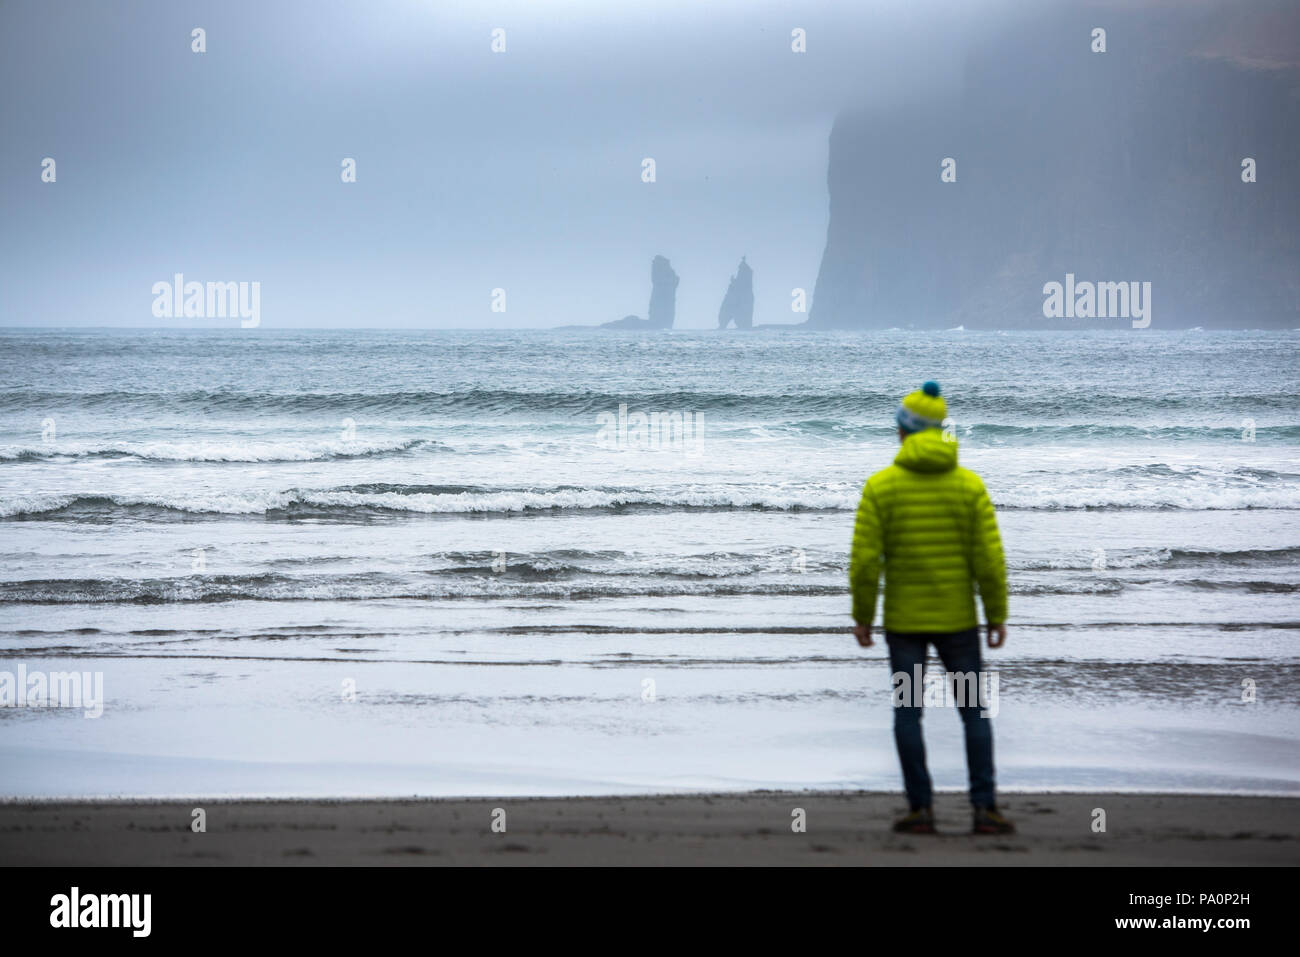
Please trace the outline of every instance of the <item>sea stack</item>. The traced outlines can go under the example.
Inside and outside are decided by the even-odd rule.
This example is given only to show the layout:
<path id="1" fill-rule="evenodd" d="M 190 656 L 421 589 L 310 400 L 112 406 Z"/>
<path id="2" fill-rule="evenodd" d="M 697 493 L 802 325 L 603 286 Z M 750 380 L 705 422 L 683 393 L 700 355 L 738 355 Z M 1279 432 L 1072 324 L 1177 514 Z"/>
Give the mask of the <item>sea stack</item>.
<path id="1" fill-rule="evenodd" d="M 675 318 L 675 296 L 679 277 L 672 268 L 668 259 L 661 255 L 656 255 L 652 261 L 651 268 L 652 290 L 648 310 L 648 318 L 642 319 L 634 315 L 630 315 L 618 320 L 603 323 L 601 328 L 672 329 Z"/>
<path id="2" fill-rule="evenodd" d="M 668 259 L 658 254 L 653 260 L 651 272 L 652 289 L 648 312 L 648 328 L 672 328 L 675 317 L 675 296 L 679 278 L 671 266 Z"/>
<path id="3" fill-rule="evenodd" d="M 734 321 L 737 329 L 751 329 L 753 324 L 753 307 L 754 303 L 752 279 L 753 274 L 743 255 L 736 275 L 732 277 L 719 311 L 718 320 L 718 329 L 725 329 Z"/>

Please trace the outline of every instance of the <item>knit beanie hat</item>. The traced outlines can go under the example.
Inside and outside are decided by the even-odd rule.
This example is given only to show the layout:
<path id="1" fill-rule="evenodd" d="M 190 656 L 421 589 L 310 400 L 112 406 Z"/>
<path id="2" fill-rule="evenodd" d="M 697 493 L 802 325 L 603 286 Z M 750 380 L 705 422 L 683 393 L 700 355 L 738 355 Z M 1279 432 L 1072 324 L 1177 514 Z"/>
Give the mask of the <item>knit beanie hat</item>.
<path id="1" fill-rule="evenodd" d="M 902 399 L 896 414 L 896 422 L 908 435 L 928 429 L 942 427 L 943 421 L 947 416 L 946 402 L 940 395 L 940 388 L 937 382 L 931 380 L 924 383 L 920 389 L 909 394 Z"/>

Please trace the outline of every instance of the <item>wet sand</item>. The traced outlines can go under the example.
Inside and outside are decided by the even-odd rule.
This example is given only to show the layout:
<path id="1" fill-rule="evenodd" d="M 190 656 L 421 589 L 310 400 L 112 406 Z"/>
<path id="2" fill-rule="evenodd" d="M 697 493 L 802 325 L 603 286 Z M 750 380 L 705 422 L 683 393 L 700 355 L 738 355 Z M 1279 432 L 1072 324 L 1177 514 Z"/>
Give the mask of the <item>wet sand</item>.
<path id="1" fill-rule="evenodd" d="M 0 864 L 73 866 L 286 865 L 1025 865 L 1092 866 L 1173 865 L 1293 866 L 1300 863 L 1300 799 L 1283 797 L 1105 794 L 1006 794 L 1002 806 L 1020 830 L 1009 837 L 971 836 L 968 810 L 958 795 L 943 795 L 936 805 L 940 836 L 895 836 L 888 827 L 903 803 L 895 793 L 753 793 L 585 798 L 238 801 L 7 802 L 0 805 Z M 195 807 L 206 812 L 206 833 L 191 830 Z M 1097 807 L 1106 811 L 1106 832 L 1092 830 Z M 796 832 L 797 809 L 802 809 L 807 830 Z"/>

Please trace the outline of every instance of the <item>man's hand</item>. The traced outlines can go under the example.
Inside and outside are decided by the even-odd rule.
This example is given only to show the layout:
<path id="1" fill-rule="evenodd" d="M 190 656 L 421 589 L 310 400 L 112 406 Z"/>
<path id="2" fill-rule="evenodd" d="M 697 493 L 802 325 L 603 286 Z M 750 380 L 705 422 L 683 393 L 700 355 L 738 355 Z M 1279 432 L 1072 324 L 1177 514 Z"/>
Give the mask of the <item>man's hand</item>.
<path id="1" fill-rule="evenodd" d="M 867 625 L 857 624 L 853 629 L 853 633 L 859 645 L 863 647 L 872 647 L 873 643 L 871 632 L 871 625 Z"/>
<path id="2" fill-rule="evenodd" d="M 995 624 L 991 624 L 987 625 L 987 644 L 989 648 L 993 649 L 1001 647 L 1006 642 L 1007 630 L 1005 623 Z"/>

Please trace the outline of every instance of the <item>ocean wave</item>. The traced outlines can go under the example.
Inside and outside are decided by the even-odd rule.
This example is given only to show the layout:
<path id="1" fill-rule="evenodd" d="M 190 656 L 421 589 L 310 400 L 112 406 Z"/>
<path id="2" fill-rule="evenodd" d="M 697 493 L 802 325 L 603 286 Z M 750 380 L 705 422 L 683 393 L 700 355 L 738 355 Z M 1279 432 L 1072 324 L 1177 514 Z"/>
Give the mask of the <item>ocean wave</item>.
<path id="1" fill-rule="evenodd" d="M 0 518 L 62 514 L 68 518 L 125 511 L 230 515 L 265 515 L 269 517 L 345 517 L 362 513 L 399 513 L 440 515 L 643 509 L 674 510 L 710 509 L 811 510 L 840 510 L 850 508 L 857 492 L 846 485 L 842 488 L 766 486 L 691 486 L 654 490 L 574 487 L 530 488 L 490 488 L 470 486 L 364 486 L 327 490 L 304 490 L 156 495 L 103 495 L 29 494 L 0 499 Z"/>
<path id="2" fill-rule="evenodd" d="M 630 581 L 590 580 L 571 583 L 525 582 L 487 577 L 470 581 L 436 580 L 417 582 L 390 575 L 361 573 L 352 575 L 294 577 L 275 574 L 255 574 L 244 576 L 192 576 L 177 578 L 40 579 L 0 582 L 0 604 L 133 604 L 214 603 L 238 601 L 332 601 L 518 599 L 578 601 L 612 598 L 741 597 L 751 595 L 821 597 L 847 594 L 847 585 L 810 582 L 769 582 L 760 587 L 749 581 L 730 583 L 710 581 L 680 582 L 643 579 Z"/>
<path id="3" fill-rule="evenodd" d="M 460 577 L 496 577 L 500 580 L 557 581 L 590 576 L 617 578 L 652 576 L 657 579 L 714 580 L 731 577 L 780 574 L 846 574 L 847 556 L 817 558 L 792 547 L 768 547 L 749 552 L 707 552 L 691 554 L 666 554 L 627 552 L 611 549 L 595 551 L 564 549 L 504 554 L 487 551 L 439 553 L 431 556 L 434 566 L 424 570 L 424 574 Z"/>
<path id="4" fill-rule="evenodd" d="M 1286 594 L 1300 591 L 1300 583 L 1265 580 L 1197 579 L 1125 579 L 1112 577 L 1080 578 L 1064 581 L 1042 582 L 1021 582 L 1012 577 L 1008 590 L 1014 596 L 1051 596 L 1084 595 L 1112 596 L 1121 594 L 1131 587 L 1187 588 L 1196 591 L 1228 591 L 1255 594 Z"/>
<path id="5" fill-rule="evenodd" d="M 1032 583 L 1018 582 L 1013 579 L 1008 582 L 1008 592 L 1013 596 L 1039 596 L 1118 595 L 1125 590 L 1125 583 L 1115 579 L 1077 579 L 1047 583 Z"/>
<path id="6" fill-rule="evenodd" d="M 1140 548 L 1104 549 L 1099 557 L 1094 551 L 1080 552 L 1074 555 L 1044 559 L 1008 559 L 1008 568 L 1017 571 L 1055 571 L 1059 570 L 1102 571 L 1133 568 L 1219 566 L 1263 566 L 1300 564 L 1300 547 L 1259 548 L 1232 550 L 1145 547 Z"/>
<path id="7" fill-rule="evenodd" d="M 1263 488 L 1250 486 L 1210 487 L 1197 483 L 1175 486 L 1161 484 L 1112 488 L 1083 487 L 1072 489 L 1058 487 L 1066 476 L 1057 476 L 1055 486 L 1044 488 L 1017 488 L 991 494 L 998 509 L 1039 511 L 1108 510 L 1176 510 L 1181 511 L 1266 510 L 1300 510 L 1300 490 L 1293 488 Z"/>
<path id="8" fill-rule="evenodd" d="M 214 603 L 240 601 L 314 601 L 555 600 L 564 602 L 618 598 L 748 597 L 848 597 L 848 582 L 840 576 L 761 575 L 751 572 L 706 574 L 666 575 L 645 571 L 536 575 L 525 565 L 513 564 L 500 576 L 482 568 L 467 576 L 424 571 L 404 574 L 372 572 L 289 575 L 274 572 L 146 578 L 115 577 L 91 578 L 54 578 L 0 581 L 0 604 L 133 604 Z M 1197 591 L 1227 591 L 1251 594 L 1294 594 L 1300 591 L 1300 583 L 1265 580 L 1133 580 L 1076 578 L 1043 583 L 1016 581 L 1013 577 L 1008 591 L 1015 597 L 1118 596 L 1132 587 L 1154 586 Z"/>
<path id="9" fill-rule="evenodd" d="M 106 459 L 126 458 L 160 462 L 214 462 L 255 463 L 324 461 L 400 454 L 441 445 L 434 440 L 407 440 L 383 442 L 364 442 L 356 440 L 304 440 L 275 442 L 227 441 L 112 443 L 79 446 L 62 444 L 0 447 L 0 461 L 23 462 L 51 460 Z"/>
<path id="10" fill-rule="evenodd" d="M 1177 582 L 1179 585 L 1197 590 L 1214 591 L 1242 591 L 1254 594 L 1283 594 L 1300 592 L 1300 583 L 1265 580 L 1228 580 L 1190 579 Z"/>
<path id="11" fill-rule="evenodd" d="M 277 415 L 314 415 L 517 416 L 536 413 L 591 417 L 626 404 L 630 410 L 680 410 L 712 415 L 738 415 L 758 421 L 834 420 L 839 421 L 886 420 L 900 398 L 895 392 L 870 390 L 833 392 L 738 392 L 689 389 L 638 391 L 469 389 L 456 391 L 422 390 L 302 392 L 203 390 L 155 392 L 120 390 L 90 392 L 20 389 L 0 392 L 0 412 L 74 409 L 83 411 L 144 415 L 165 413 L 210 415 L 226 413 L 244 418 Z M 1239 431 L 1241 417 L 1257 418 L 1265 411 L 1293 413 L 1297 404 L 1293 395 L 1198 392 L 1160 396 L 1079 390 L 1042 395 L 1016 391 L 970 391 L 952 410 L 958 422 L 1026 418 L 1031 429 L 1073 419 L 1083 411 L 1100 422 L 1131 422 L 1136 409 L 1155 423 L 1187 420 L 1189 413 L 1227 420 L 1219 432 Z M 1173 435 L 1187 430 L 1183 427 L 1168 425 L 1133 431 Z M 1101 424 L 1096 429 L 1131 428 Z M 1297 429 L 1281 427 L 1291 435 Z"/>
<path id="12" fill-rule="evenodd" d="M 861 490 L 855 483 L 818 484 L 682 485 L 648 488 L 558 486 L 501 488 L 457 485 L 367 485 L 318 490 L 294 488 L 278 491 L 187 491 L 173 495 L 34 493 L 10 495 L 0 500 L 0 518 L 55 517 L 69 518 L 108 517 L 121 512 L 208 515 L 262 515 L 273 518 L 346 518 L 367 515 L 449 515 L 648 510 L 657 511 L 725 510 L 796 511 L 853 511 Z M 993 495 L 997 507 L 1012 510 L 1105 510 L 1114 509 L 1179 510 L 1300 509 L 1300 494 L 1289 488 L 1223 488 L 1151 486 L 1144 487 L 1060 489 L 1054 485 L 1043 488 L 1020 487 Z"/>

